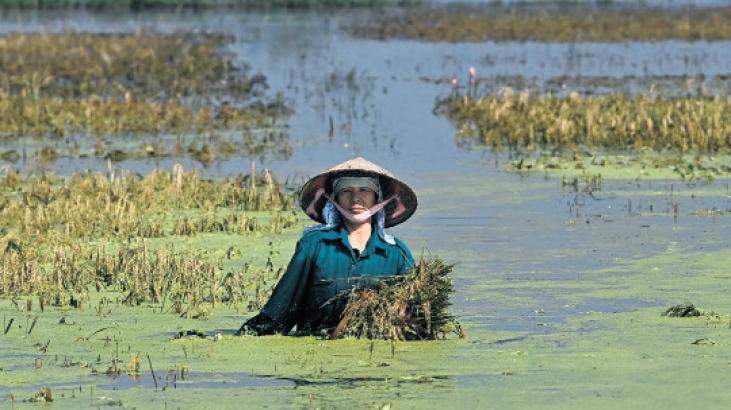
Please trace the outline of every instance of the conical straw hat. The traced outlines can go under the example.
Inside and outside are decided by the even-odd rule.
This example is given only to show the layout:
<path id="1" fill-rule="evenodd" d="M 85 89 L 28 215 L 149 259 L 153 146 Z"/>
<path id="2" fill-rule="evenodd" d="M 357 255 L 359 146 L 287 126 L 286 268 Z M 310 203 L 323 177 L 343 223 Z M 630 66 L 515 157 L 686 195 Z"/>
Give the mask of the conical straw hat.
<path id="1" fill-rule="evenodd" d="M 382 192 L 382 198 L 387 199 L 395 195 L 396 199 L 387 204 L 385 208 L 385 226 L 389 227 L 397 225 L 408 219 L 415 211 L 417 207 L 417 197 L 413 190 L 406 184 L 398 179 L 391 173 L 385 169 L 361 157 L 357 157 L 339 164 L 322 173 L 310 179 L 303 187 L 300 202 L 301 208 L 315 221 L 323 223 L 322 211 L 327 201 L 324 195 L 318 195 L 323 192 L 331 196 L 333 180 L 338 177 L 354 173 L 366 173 L 378 177 Z"/>

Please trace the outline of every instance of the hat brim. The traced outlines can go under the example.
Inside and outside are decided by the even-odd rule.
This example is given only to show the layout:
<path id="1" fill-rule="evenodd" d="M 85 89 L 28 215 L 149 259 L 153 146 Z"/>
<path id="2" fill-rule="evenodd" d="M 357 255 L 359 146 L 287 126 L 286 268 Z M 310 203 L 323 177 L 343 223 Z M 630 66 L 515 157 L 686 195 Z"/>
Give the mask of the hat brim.
<path id="1" fill-rule="evenodd" d="M 418 203 L 416 194 L 409 186 L 396 178 L 383 172 L 367 169 L 351 169 L 344 170 L 331 170 L 320 174 L 312 178 L 303 186 L 300 201 L 301 208 L 314 220 L 320 223 L 324 223 L 322 212 L 327 200 L 324 195 L 319 197 L 313 205 L 319 191 L 330 194 L 333 188 L 332 183 L 337 177 L 359 172 L 378 177 L 384 199 L 396 195 L 398 199 L 390 202 L 385 206 L 385 227 L 391 227 L 399 224 L 410 218 L 416 210 Z M 313 212 L 307 213 L 308 207 Z"/>

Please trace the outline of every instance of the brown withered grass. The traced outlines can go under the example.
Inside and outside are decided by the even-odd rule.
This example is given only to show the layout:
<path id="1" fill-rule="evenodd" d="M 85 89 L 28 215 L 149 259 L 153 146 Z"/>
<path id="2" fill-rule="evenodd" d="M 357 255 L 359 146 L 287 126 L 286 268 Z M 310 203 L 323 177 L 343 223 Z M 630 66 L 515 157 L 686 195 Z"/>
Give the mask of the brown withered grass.
<path id="1" fill-rule="evenodd" d="M 127 100 L 106 100 L 98 97 L 78 99 L 46 98 L 30 99 L 25 97 L 0 94 L 0 139 L 13 139 L 19 136 L 52 137 L 62 137 L 70 135 L 81 135 L 100 138 L 116 135 L 140 135 L 202 133 L 218 130 L 242 130 L 268 128 L 272 127 L 275 117 L 281 114 L 276 109 L 265 106 L 243 108 L 223 105 L 192 108 L 174 99 L 157 102 L 134 99 L 128 96 Z"/>
<path id="2" fill-rule="evenodd" d="M 340 322 L 331 334 L 332 338 L 347 337 L 399 340 L 419 340 L 444 338 L 449 334 L 463 335 L 461 327 L 449 310 L 451 303 L 450 298 L 454 290 L 449 274 L 453 266 L 445 264 L 440 258 L 420 259 L 409 273 L 390 282 L 383 282 L 374 288 L 356 289 L 343 296 L 348 299 Z"/>
<path id="3" fill-rule="evenodd" d="M 488 96 L 474 99 L 463 96 L 453 96 L 439 102 L 438 107 L 456 126 L 460 132 L 457 138 L 471 140 L 498 149 L 529 151 L 544 149 L 575 149 L 579 147 L 596 147 L 623 150 L 631 150 L 645 148 L 683 152 L 695 151 L 711 153 L 730 150 L 731 146 L 731 111 L 728 97 L 698 97 L 666 98 L 642 96 L 631 97 L 619 95 L 609 95 L 582 97 L 575 93 L 566 98 L 541 95 L 537 96 L 508 92 L 498 96 Z"/>
<path id="4" fill-rule="evenodd" d="M 95 95 L 123 97 L 128 94 L 139 97 L 175 98 L 180 96 L 226 94 L 244 97 L 254 94 L 267 86 L 262 75 L 248 76 L 248 67 L 236 67 L 230 55 L 221 51 L 222 47 L 233 40 L 231 36 L 204 33 L 166 34 L 140 32 L 132 34 L 50 33 L 16 33 L 0 36 L 0 89 L 8 93 L 36 98 L 43 96 L 79 97 Z"/>
<path id="5" fill-rule="evenodd" d="M 224 271 L 219 261 L 206 256 L 201 252 L 180 251 L 172 248 L 148 249 L 146 245 L 123 245 L 115 252 L 108 252 L 103 245 L 87 250 L 79 245 L 56 245 L 48 251 L 41 252 L 30 242 L 22 242 L 4 237 L 0 242 L 0 296 L 38 296 L 40 304 L 78 307 L 89 299 L 89 292 L 95 289 L 119 292 L 121 298 L 118 302 L 131 305 L 150 303 L 160 305 L 160 311 L 172 312 L 190 317 L 203 317 L 207 311 L 206 305 L 213 307 L 217 304 L 229 304 L 248 303 L 249 309 L 257 308 L 270 291 L 265 280 L 276 274 L 272 265 L 256 270 L 246 263 L 241 270 Z"/>
<path id="6" fill-rule="evenodd" d="M 234 62 L 232 54 L 225 51 L 225 47 L 234 38 L 223 34 L 195 33 L 162 34 L 149 32 L 122 34 L 67 33 L 10 33 L 0 37 L 0 141 L 15 141 L 22 138 L 71 137 L 75 140 L 68 152 L 46 148 L 36 153 L 36 158 L 47 162 L 63 156 L 90 156 L 90 150 L 78 151 L 77 146 L 94 146 L 93 155 L 119 161 L 134 157 L 155 157 L 171 155 L 187 155 L 205 164 L 236 154 L 252 156 L 272 153 L 286 157 L 291 154 L 284 120 L 290 114 L 281 99 L 267 97 L 264 92 L 268 88 L 264 75 L 252 74 L 246 63 Z M 171 148 L 169 143 L 130 151 L 117 149 L 107 152 L 103 145 L 119 137 L 143 137 L 189 139 L 202 135 L 210 141 L 189 145 L 186 151 L 179 143 Z M 17 149 L 4 152 L 1 159 L 17 161 L 20 157 Z"/>
<path id="7" fill-rule="evenodd" d="M 277 213 L 271 224 L 266 226 L 249 220 L 244 213 L 236 216 L 235 212 L 256 211 L 292 211 L 294 202 L 294 194 L 285 192 L 280 183 L 266 170 L 263 174 L 253 173 L 214 181 L 202 178 L 197 171 L 185 172 L 180 164 L 171 171 L 157 170 L 143 177 L 131 174 L 118 176 L 86 173 L 74 175 L 68 179 L 46 175 L 22 177 L 10 170 L 0 181 L 0 218 L 8 223 L 4 226 L 25 235 L 34 235 L 42 237 L 51 233 L 68 237 L 95 237 L 144 238 L 165 236 L 164 223 L 166 217 L 183 210 L 196 210 L 211 213 L 220 208 L 227 208 L 233 217 L 192 217 L 191 228 L 180 228 L 176 225 L 170 233 L 191 235 L 197 232 L 225 231 L 242 233 L 269 230 L 276 232 L 296 224 L 296 217 Z"/>
<path id="8" fill-rule="evenodd" d="M 119 293 L 119 303 L 132 304 L 150 303 L 164 311 L 196 318 L 205 317 L 209 308 L 221 303 L 246 306 L 250 310 L 260 308 L 271 291 L 271 281 L 281 275 L 283 268 L 275 268 L 273 261 L 274 250 L 271 244 L 267 264 L 259 269 L 244 261 L 232 269 L 232 246 L 225 256 L 215 257 L 207 250 L 176 249 L 174 239 L 152 247 L 143 239 L 168 235 L 193 235 L 199 232 L 219 232 L 242 235 L 268 233 L 276 234 L 297 224 L 293 196 L 267 171 L 258 173 L 253 165 L 250 174 L 215 180 L 203 179 L 197 171 L 186 172 L 179 163 L 171 171 L 156 170 L 145 176 L 128 174 L 116 175 L 113 168 L 108 175 L 84 173 L 65 178 L 48 175 L 22 176 L 10 170 L 0 180 L 0 219 L 6 222 L 0 229 L 0 296 L 20 297 L 35 296 L 43 304 L 79 307 L 88 300 L 91 290 Z M 269 211 L 268 224 L 248 215 L 246 211 Z"/>

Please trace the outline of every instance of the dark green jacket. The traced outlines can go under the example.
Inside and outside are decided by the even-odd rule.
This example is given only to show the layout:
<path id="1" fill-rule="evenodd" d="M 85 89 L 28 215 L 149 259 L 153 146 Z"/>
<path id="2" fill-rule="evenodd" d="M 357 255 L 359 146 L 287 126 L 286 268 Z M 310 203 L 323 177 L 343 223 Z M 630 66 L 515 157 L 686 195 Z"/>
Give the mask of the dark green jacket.
<path id="1" fill-rule="evenodd" d="M 288 333 L 296 324 L 299 332 L 312 333 L 334 325 L 342 307 L 329 302 L 340 293 L 356 286 L 377 283 L 381 278 L 404 274 L 414 263 L 413 257 L 407 246 L 397 238 L 394 245 L 389 244 L 381 239 L 374 230 L 363 252 L 359 253 L 350 246 L 346 229 L 341 227 L 330 230 L 318 230 L 305 233 L 297 244 L 295 252 L 286 271 L 275 288 L 271 297 L 258 316 L 250 320 L 246 324 L 258 334 Z"/>

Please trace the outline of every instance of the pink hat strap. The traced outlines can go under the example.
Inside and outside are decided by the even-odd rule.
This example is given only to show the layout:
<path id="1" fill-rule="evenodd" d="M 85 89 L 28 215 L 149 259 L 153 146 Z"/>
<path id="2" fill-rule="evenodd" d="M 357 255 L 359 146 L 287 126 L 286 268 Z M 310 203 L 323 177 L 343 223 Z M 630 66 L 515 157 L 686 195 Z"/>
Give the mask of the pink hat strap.
<path id="1" fill-rule="evenodd" d="M 390 198 L 395 198 L 396 204 L 396 210 L 392 213 L 391 217 L 394 218 L 398 217 L 406 211 L 406 209 L 402 202 L 401 203 L 400 197 L 396 194 L 395 194 Z"/>
<path id="2" fill-rule="evenodd" d="M 314 198 L 310 203 L 306 209 L 305 212 L 311 217 L 315 219 L 319 218 L 318 217 L 318 214 L 315 208 L 315 206 L 318 201 L 323 195 L 326 192 L 322 186 L 321 188 L 317 189 Z"/>
<path id="3" fill-rule="evenodd" d="M 397 194 L 393 195 L 387 199 L 375 205 L 364 212 L 357 214 L 353 214 L 341 207 L 337 202 L 333 200 L 325 193 L 325 189 L 323 187 L 318 188 L 313 199 L 309 204 L 305 211 L 310 217 L 317 219 L 319 216 L 315 207 L 320 198 L 323 196 L 333 203 L 343 217 L 355 223 L 361 223 L 377 213 L 393 200 L 396 200 L 396 209 L 391 216 L 393 218 L 397 217 L 406 211 L 405 207 Z"/>
<path id="4" fill-rule="evenodd" d="M 335 201 L 332 200 L 329 196 L 325 195 L 325 197 L 333 203 L 343 217 L 352 223 L 359 224 L 363 223 L 382 209 L 391 201 L 397 196 L 395 195 L 391 196 L 389 199 L 385 200 L 362 212 L 357 214 L 354 214 L 343 208 Z"/>

